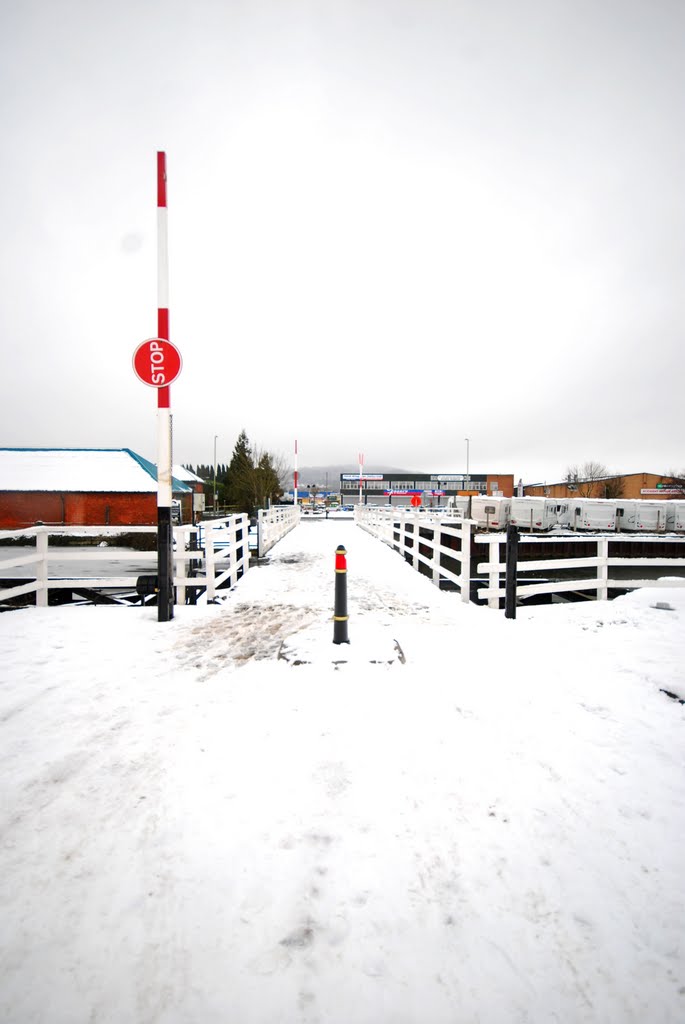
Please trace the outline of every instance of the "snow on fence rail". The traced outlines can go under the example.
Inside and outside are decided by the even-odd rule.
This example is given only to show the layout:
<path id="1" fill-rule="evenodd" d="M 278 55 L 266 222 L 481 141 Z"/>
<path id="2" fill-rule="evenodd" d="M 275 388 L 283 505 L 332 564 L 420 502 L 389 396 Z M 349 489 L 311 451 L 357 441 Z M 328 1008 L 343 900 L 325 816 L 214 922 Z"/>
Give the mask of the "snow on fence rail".
<path id="1" fill-rule="evenodd" d="M 539 571 L 545 573 L 553 571 L 591 568 L 597 571 L 591 576 L 584 574 L 575 579 L 528 583 L 522 582 L 516 585 L 516 597 L 586 591 L 596 591 L 596 597 L 601 600 L 607 600 L 609 589 L 635 589 L 653 587 L 685 587 L 685 578 L 663 580 L 640 577 L 633 579 L 613 579 L 609 577 L 609 568 L 685 568 L 685 557 L 637 557 L 609 556 L 609 544 L 623 546 L 648 541 L 658 546 L 677 544 L 685 552 L 685 537 L 644 536 L 627 536 L 612 534 L 580 537 L 564 535 L 560 538 L 519 535 L 518 545 L 548 545 L 552 539 L 561 539 L 568 544 L 595 544 L 597 554 L 592 556 L 563 558 L 544 558 L 519 562 L 518 572 Z M 488 586 L 479 591 L 479 597 L 486 598 L 489 608 L 498 608 L 505 595 L 503 576 L 507 570 L 501 547 L 507 543 L 506 532 L 476 536 L 475 543 L 488 545 L 487 561 L 477 563 L 476 570 L 488 574 Z"/>
<path id="2" fill-rule="evenodd" d="M 471 550 L 472 521 L 454 516 L 434 515 L 424 511 L 361 505 L 355 507 L 355 519 L 358 525 L 400 553 L 417 571 L 422 564 L 430 569 L 433 582 L 439 586 L 441 581 L 450 581 L 459 587 L 462 601 L 468 602 L 470 598 Z M 452 561 L 459 564 L 459 572 L 454 572 L 447 563 Z"/>
<path id="3" fill-rule="evenodd" d="M 265 510 L 259 510 L 257 528 L 258 533 L 257 548 L 258 557 L 265 555 L 278 541 L 300 523 L 300 506 L 278 505 Z"/>
<path id="4" fill-rule="evenodd" d="M 115 540 L 123 534 L 141 533 L 156 534 L 156 526 L 124 527 L 81 527 L 37 526 L 17 531 L 0 531 L 0 539 L 35 540 L 35 547 L 29 552 L 18 553 L 0 561 L 0 572 L 5 580 L 12 568 L 34 567 L 35 577 L 15 586 L 0 589 L 0 604 L 27 594 L 35 593 L 37 606 L 47 606 L 49 590 L 91 590 L 136 588 L 139 576 L 59 577 L 50 575 L 50 561 L 57 559 L 61 562 L 148 562 L 156 574 L 157 551 L 113 551 L 107 547 L 49 548 L 50 536 L 62 536 L 74 538 L 99 536 Z M 218 587 L 233 587 L 249 566 L 249 519 L 241 513 L 195 526 L 174 526 L 174 585 L 177 589 L 177 603 L 185 603 L 187 587 L 204 591 L 198 599 L 202 603 L 214 600 Z"/>

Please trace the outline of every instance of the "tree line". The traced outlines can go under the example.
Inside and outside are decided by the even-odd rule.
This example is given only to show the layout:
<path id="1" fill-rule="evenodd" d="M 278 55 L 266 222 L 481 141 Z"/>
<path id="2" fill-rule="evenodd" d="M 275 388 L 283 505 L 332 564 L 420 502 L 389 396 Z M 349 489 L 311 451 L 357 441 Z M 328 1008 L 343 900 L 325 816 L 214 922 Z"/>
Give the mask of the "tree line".
<path id="1" fill-rule="evenodd" d="M 229 464 L 216 464 L 216 505 L 229 513 L 243 512 L 252 515 L 259 509 L 280 502 L 283 494 L 287 469 L 282 459 L 251 444 L 244 428 L 239 435 Z M 207 506 L 214 505 L 214 465 L 198 464 L 194 467 L 189 464 L 184 466 L 203 480 Z"/>

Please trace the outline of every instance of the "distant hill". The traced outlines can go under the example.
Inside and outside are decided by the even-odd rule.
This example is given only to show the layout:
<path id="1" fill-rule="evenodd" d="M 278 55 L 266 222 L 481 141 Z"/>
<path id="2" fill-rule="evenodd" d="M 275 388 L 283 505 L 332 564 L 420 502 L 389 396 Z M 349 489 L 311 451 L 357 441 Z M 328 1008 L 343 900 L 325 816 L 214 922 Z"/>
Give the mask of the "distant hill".
<path id="1" fill-rule="evenodd" d="M 317 466 L 304 466 L 298 469 L 299 486 L 305 488 L 311 484 L 320 487 L 325 487 L 328 483 L 328 490 L 337 488 L 342 473 L 358 473 L 360 465 L 352 463 L 344 464 Z M 410 471 L 394 466 L 376 463 L 365 465 L 365 470 L 371 473 L 405 473 Z"/>

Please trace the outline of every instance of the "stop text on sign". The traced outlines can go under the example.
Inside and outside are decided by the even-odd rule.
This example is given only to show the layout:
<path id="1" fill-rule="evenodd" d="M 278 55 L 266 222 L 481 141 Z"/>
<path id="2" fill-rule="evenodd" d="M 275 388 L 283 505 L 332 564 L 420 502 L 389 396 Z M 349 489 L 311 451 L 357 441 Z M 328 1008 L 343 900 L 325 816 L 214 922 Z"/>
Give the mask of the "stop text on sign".
<path id="1" fill-rule="evenodd" d="M 168 340 L 159 338 L 151 338 L 141 343 L 136 349 L 133 356 L 133 368 L 138 378 L 146 385 L 159 388 L 170 385 L 178 376 L 181 370 L 182 362 L 179 350 Z"/>

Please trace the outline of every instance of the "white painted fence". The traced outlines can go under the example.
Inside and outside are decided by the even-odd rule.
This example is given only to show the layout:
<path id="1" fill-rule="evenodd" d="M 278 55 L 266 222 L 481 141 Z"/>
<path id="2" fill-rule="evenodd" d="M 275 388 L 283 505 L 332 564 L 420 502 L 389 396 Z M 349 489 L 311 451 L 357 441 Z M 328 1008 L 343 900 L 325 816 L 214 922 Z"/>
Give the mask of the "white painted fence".
<path id="1" fill-rule="evenodd" d="M 81 562 L 88 561 L 105 563 L 130 562 L 150 563 L 150 575 L 157 573 L 157 551 L 113 551 L 108 547 L 50 547 L 49 540 L 51 536 L 91 537 L 102 536 L 114 543 L 124 533 L 157 533 L 156 526 L 130 527 L 59 527 L 40 526 L 18 531 L 0 531 L 0 539 L 35 539 L 35 549 L 18 552 L 0 560 L 0 572 L 4 578 L 12 578 L 12 569 L 32 567 L 35 578 L 9 588 L 0 588 L 0 603 L 35 592 L 37 606 L 47 606 L 49 589 L 92 590 L 135 588 L 138 576 L 120 576 L 56 577 L 50 573 L 50 560 Z M 174 585 L 177 589 L 177 604 L 185 603 L 187 587 L 203 588 L 198 604 L 214 600 L 218 588 L 227 583 L 230 589 L 249 568 L 248 516 L 240 514 L 204 523 L 201 528 L 192 525 L 174 527 Z M 197 550 L 191 550 L 191 538 L 203 537 Z M 192 575 L 188 575 L 189 562 L 197 563 Z"/>
<path id="2" fill-rule="evenodd" d="M 428 511 L 410 510 L 380 506 L 362 505 L 355 507 L 355 520 L 358 525 L 403 555 L 418 572 L 420 564 L 426 566 L 431 570 L 431 578 L 437 586 L 441 580 L 449 581 L 459 586 L 462 601 L 468 602 L 470 597 L 471 547 L 472 521 L 454 516 L 432 515 Z M 444 557 L 459 562 L 459 573 L 455 573 L 440 562 Z M 442 540 L 450 538 L 459 542 L 460 550 L 445 545 Z"/>
<path id="3" fill-rule="evenodd" d="M 277 505 L 265 510 L 259 510 L 257 528 L 258 533 L 257 548 L 258 557 L 263 557 L 271 548 L 300 522 L 300 506 L 286 505 Z"/>
<path id="4" fill-rule="evenodd" d="M 555 570 L 572 570 L 595 569 L 594 574 L 580 573 L 578 578 L 540 583 L 520 583 L 515 590 L 518 597 L 549 593 L 563 593 L 595 590 L 597 599 L 607 600 L 609 589 L 632 589 L 654 587 L 685 587 L 685 578 L 653 579 L 638 575 L 632 579 L 616 579 L 609 576 L 609 569 L 617 567 L 663 569 L 666 577 L 669 569 L 685 567 L 685 557 L 639 557 L 609 556 L 609 544 L 626 546 L 647 541 L 655 545 L 677 544 L 685 556 L 685 537 L 629 536 L 613 534 L 581 537 L 564 535 L 554 539 L 570 544 L 596 544 L 596 555 L 576 558 L 542 558 L 535 560 L 519 560 L 518 572 L 539 572 L 546 574 Z M 477 571 L 488 574 L 488 586 L 479 591 L 479 597 L 487 598 L 488 607 L 499 608 L 500 599 L 505 597 L 504 576 L 506 570 L 505 553 L 500 547 L 506 544 L 506 533 L 475 536 L 476 544 L 488 545 L 487 561 L 477 563 Z M 519 535 L 518 545 L 548 545 L 553 538 Z"/>
<path id="5" fill-rule="evenodd" d="M 249 517 L 243 513 L 203 522 L 201 527 L 187 526 L 176 527 L 174 531 L 176 546 L 174 553 L 174 585 L 178 587 L 177 600 L 179 604 L 185 603 L 185 587 L 207 587 L 197 603 L 211 602 L 216 598 L 218 589 L 228 583 L 229 589 L 235 586 L 239 578 L 249 569 Z M 189 577 L 186 570 L 181 574 L 178 569 L 202 558 L 198 573 Z M 199 551 L 190 551 L 193 534 L 196 538 Z"/>

